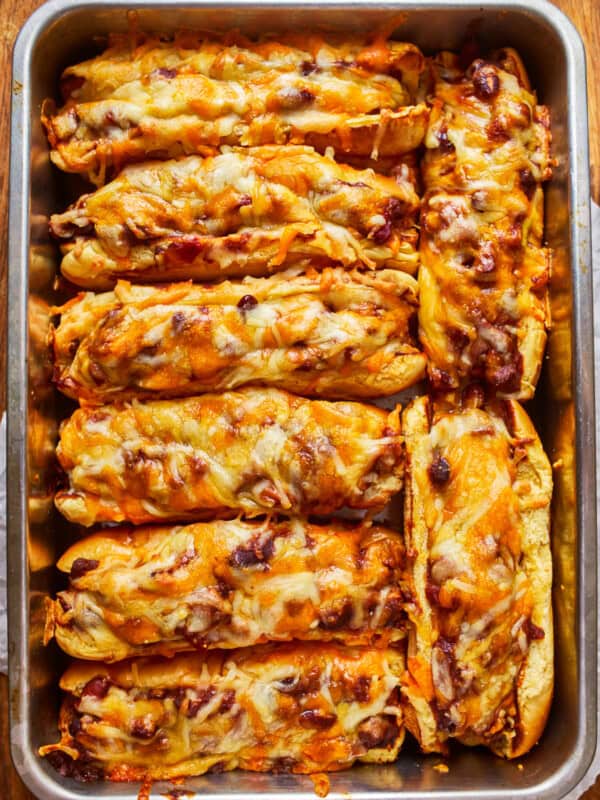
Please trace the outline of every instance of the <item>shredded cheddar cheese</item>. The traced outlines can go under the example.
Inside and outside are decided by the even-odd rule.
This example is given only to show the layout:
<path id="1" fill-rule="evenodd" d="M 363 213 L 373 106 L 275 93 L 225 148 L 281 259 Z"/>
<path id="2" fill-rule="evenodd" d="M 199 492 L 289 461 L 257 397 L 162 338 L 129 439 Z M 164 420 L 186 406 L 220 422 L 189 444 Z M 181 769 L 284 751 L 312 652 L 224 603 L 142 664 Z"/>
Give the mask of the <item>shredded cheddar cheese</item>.
<path id="1" fill-rule="evenodd" d="M 242 768 L 255 771 L 275 770 L 310 774 L 346 768 L 356 760 L 383 762 L 395 760 L 403 738 L 402 713 L 396 688 L 404 663 L 400 652 L 392 649 L 339 647 L 333 644 L 293 644 L 200 655 L 181 655 L 169 660 L 145 659 L 112 666 L 75 661 L 62 678 L 61 687 L 68 693 L 61 714 L 61 743 L 41 748 L 41 753 L 63 767 L 64 774 L 104 776 L 113 780 L 168 779 L 185 775 Z"/>
<path id="2" fill-rule="evenodd" d="M 398 410 L 388 413 L 376 407 L 350 402 L 309 401 L 276 389 L 248 389 L 185 399 L 78 409 L 61 428 L 57 457 L 69 477 L 69 488 L 58 492 L 54 502 L 68 520 L 87 526 L 100 522 L 130 521 L 135 523 L 200 517 L 236 509 L 255 516 L 268 511 L 294 513 L 329 513 L 344 506 L 364 509 L 381 508 L 402 485 L 402 455 Z"/>
<path id="3" fill-rule="evenodd" d="M 420 338 L 430 359 L 430 376 L 437 389 L 452 390 L 471 380 L 482 380 L 502 395 L 525 399 L 532 397 L 543 357 L 548 319 L 547 288 L 550 272 L 550 252 L 542 247 L 543 213 L 542 183 L 551 176 L 549 110 L 537 104 L 535 95 L 524 85 L 519 61 L 514 51 L 501 51 L 493 61 L 476 60 L 466 72 L 459 70 L 457 57 L 444 53 L 435 62 L 436 80 L 432 111 L 425 142 L 427 150 L 422 165 L 425 193 L 421 214 Z"/>
<path id="4" fill-rule="evenodd" d="M 415 149 L 423 139 L 429 108 L 419 100 L 425 59 L 415 45 L 381 41 L 377 59 L 372 58 L 369 46 L 359 40 L 343 41 L 303 35 L 290 36 L 278 41 L 219 42 L 191 34 L 183 34 L 170 44 L 148 36 L 134 49 L 126 37 L 113 37 L 108 49 L 99 57 L 67 69 L 61 78 L 65 105 L 58 110 L 50 100 L 44 106 L 43 121 L 53 148 L 52 159 L 62 170 L 85 173 L 99 184 L 104 181 L 106 165 L 118 169 L 125 163 L 154 155 L 170 157 L 195 153 L 218 145 L 311 144 L 321 150 L 329 148 L 377 158 L 377 154 L 397 156 Z"/>
<path id="5" fill-rule="evenodd" d="M 294 518 L 280 522 L 217 521 L 186 526 L 126 529 L 118 532 L 97 533 L 73 545 L 59 561 L 58 567 L 70 575 L 70 589 L 61 592 L 48 608 L 47 638 L 54 634 L 60 646 L 74 657 L 111 662 L 137 655 L 166 654 L 198 648 L 231 648 L 294 639 L 337 640 L 345 644 L 383 644 L 403 638 L 403 549 L 400 535 L 377 526 L 348 527 L 336 521 L 322 527 Z"/>
<path id="6" fill-rule="evenodd" d="M 97 405 L 107 401 L 132 397 L 168 397 L 235 388 L 248 383 L 259 382 L 309 395 L 372 397 L 397 393 L 423 376 L 426 361 L 410 334 L 410 322 L 417 309 L 416 281 L 399 270 L 382 270 L 372 273 L 348 272 L 341 269 L 326 269 L 322 274 L 301 275 L 298 270 L 236 282 L 225 282 L 209 287 L 181 283 L 147 288 L 119 281 L 114 292 L 102 294 L 85 293 L 60 308 L 61 319 L 52 336 L 57 387 L 82 403 Z"/>
<path id="7" fill-rule="evenodd" d="M 413 273 L 417 267 L 415 216 L 420 203 L 408 171 L 394 177 L 377 174 L 371 169 L 345 167 L 305 146 L 268 147 L 228 150 L 213 157 L 192 156 L 178 160 L 148 162 L 127 167 L 118 177 L 92 194 L 82 196 L 70 209 L 51 218 L 51 230 L 62 242 L 63 257 L 61 268 L 63 275 L 77 285 L 94 289 L 111 288 L 120 276 L 137 282 L 267 275 L 296 263 L 313 266 L 390 267 Z"/>

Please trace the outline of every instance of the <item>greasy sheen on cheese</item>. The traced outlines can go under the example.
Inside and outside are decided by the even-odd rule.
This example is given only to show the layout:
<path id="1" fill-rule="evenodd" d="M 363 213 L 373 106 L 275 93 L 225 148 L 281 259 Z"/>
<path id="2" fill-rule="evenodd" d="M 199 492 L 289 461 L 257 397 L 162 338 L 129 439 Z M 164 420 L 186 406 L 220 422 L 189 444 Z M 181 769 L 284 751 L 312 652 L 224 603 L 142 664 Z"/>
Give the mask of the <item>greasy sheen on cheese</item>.
<path id="1" fill-rule="evenodd" d="M 64 276 L 77 285 L 92 289 L 111 288 L 119 277 L 135 281 L 207 280 L 274 273 L 294 263 L 310 261 L 313 266 L 396 267 L 412 273 L 417 267 L 415 215 L 420 204 L 407 168 L 390 177 L 377 174 L 371 169 L 355 170 L 303 146 L 287 147 L 267 146 L 257 148 L 228 150 L 212 157 L 192 156 L 177 160 L 148 162 L 126 168 L 117 178 L 98 190 L 82 197 L 66 212 L 51 216 L 51 231 L 62 241 L 63 260 L 60 268 Z"/>
<path id="2" fill-rule="evenodd" d="M 543 356 L 549 319 L 547 288 L 550 270 L 550 252 L 542 246 L 543 224 L 543 182 L 551 176 L 549 110 L 538 104 L 518 56 L 512 50 L 503 50 L 487 61 L 478 59 L 464 72 L 459 69 L 457 57 L 444 52 L 433 62 L 436 79 L 431 117 L 425 141 L 426 152 L 422 165 L 425 193 L 421 215 L 420 264 L 420 339 L 430 360 L 430 376 L 435 389 L 452 390 L 471 378 L 483 381 L 500 394 L 523 400 L 533 396 Z"/>
<path id="3" fill-rule="evenodd" d="M 137 659 L 111 666 L 76 660 L 62 677 L 61 687 L 66 693 L 60 716 L 61 743 L 39 748 L 60 773 L 85 782 L 103 777 L 115 781 L 166 779 L 234 769 L 305 773 L 339 770 L 351 766 L 354 761 L 387 762 L 395 760 L 404 737 L 398 688 L 405 661 L 399 650 L 382 648 L 348 648 L 326 643 L 296 643 L 229 651 L 211 651 L 204 654 L 178 655 L 171 659 Z"/>
<path id="4" fill-rule="evenodd" d="M 515 400 L 498 400 L 482 406 L 475 392 L 464 408 L 437 407 L 428 397 L 417 398 L 402 414 L 407 456 L 405 504 L 405 543 L 407 550 L 407 578 L 413 597 L 405 606 L 410 620 L 406 673 L 403 689 L 406 705 L 406 724 L 426 752 L 445 751 L 449 737 L 470 745 L 484 744 L 498 754 L 512 759 L 528 751 L 540 738 L 549 709 L 553 684 L 552 564 L 549 543 L 549 518 L 552 483 L 551 468 L 531 421 Z"/>
<path id="5" fill-rule="evenodd" d="M 398 156 L 421 145 L 427 123 L 428 107 L 418 102 L 425 58 L 415 45 L 378 39 L 373 41 L 324 39 L 312 34 L 286 36 L 278 41 L 220 40 L 184 33 L 169 43 L 143 34 L 134 42 L 127 36 L 112 37 L 108 49 L 95 59 L 67 68 L 60 83 L 65 103 L 58 111 L 53 100 L 43 103 L 42 119 L 52 148 L 52 159 L 63 171 L 83 173 L 98 185 L 125 163 L 152 158 L 167 158 L 202 152 L 219 145 L 308 144 L 323 150 L 329 146 L 344 154 Z"/>
<path id="6" fill-rule="evenodd" d="M 403 547 L 400 535 L 384 528 L 362 523 L 353 527 L 336 521 L 318 526 L 299 518 L 278 521 L 267 519 L 263 521 L 224 520 L 173 527 L 148 527 L 100 532 L 77 542 L 59 559 L 58 568 L 70 575 L 70 587 L 48 604 L 46 642 L 54 634 L 60 647 L 73 657 L 111 662 L 138 655 L 169 654 L 193 649 L 246 647 L 269 641 L 306 640 L 334 640 L 353 645 L 383 644 L 403 638 Z"/>
<path id="7" fill-rule="evenodd" d="M 155 286 L 134 286 L 121 280 L 112 293 L 82 293 L 57 310 L 62 315 L 53 335 L 55 382 L 60 390 L 82 403 L 95 405 L 130 397 L 174 397 L 235 388 L 251 383 L 275 386 L 306 395 L 334 397 L 375 397 L 397 393 L 423 377 L 427 361 L 417 348 L 410 329 L 417 312 L 417 281 L 399 270 L 383 270 L 366 273 L 327 268 L 324 272 L 291 270 L 265 278 L 252 278 L 206 286 L 183 283 Z"/>
<path id="8" fill-rule="evenodd" d="M 164 520 L 199 519 L 232 509 L 256 516 L 269 511 L 293 514 L 328 514 L 345 506 L 358 509 L 381 509 L 402 485 L 402 449 L 398 406 L 393 412 L 354 402 L 308 400 L 277 389 L 246 388 L 241 390 L 177 400 L 138 402 L 79 409 L 61 426 L 57 457 L 68 478 L 68 487 L 56 494 L 55 504 L 68 520 L 87 526 L 97 523 L 129 521 L 135 524 Z"/>

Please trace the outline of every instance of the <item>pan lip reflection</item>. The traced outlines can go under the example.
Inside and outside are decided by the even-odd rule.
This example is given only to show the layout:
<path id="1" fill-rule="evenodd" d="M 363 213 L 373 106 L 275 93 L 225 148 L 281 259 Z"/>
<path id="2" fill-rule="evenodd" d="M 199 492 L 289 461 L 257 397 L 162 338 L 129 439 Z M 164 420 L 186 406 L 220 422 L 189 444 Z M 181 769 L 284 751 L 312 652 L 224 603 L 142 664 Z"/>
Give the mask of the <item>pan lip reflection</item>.
<path id="1" fill-rule="evenodd" d="M 428 765 L 424 772 L 440 789 L 352 789 L 354 800 L 438 798 L 551 798 L 563 797 L 581 780 L 592 762 L 597 744 L 597 562 L 592 271 L 590 253 L 590 205 L 584 51 L 579 35 L 568 19 L 546 0 L 453 0 L 449 2 L 334 0 L 312 3 L 312 8 L 339 14 L 344 12 L 367 13 L 370 21 L 381 15 L 408 11 L 417 16 L 433 12 L 463 14 L 470 19 L 486 13 L 506 13 L 523 16 L 523 22 L 548 32 L 561 45 L 566 65 L 565 78 L 570 102 L 564 117 L 570 161 L 563 177 L 569 194 L 570 222 L 562 230 L 569 240 L 572 293 L 572 384 L 574 396 L 562 402 L 563 409 L 573 403 L 575 414 L 577 513 L 577 586 L 576 609 L 578 729 L 570 755 L 543 781 L 520 788 L 499 788 L 502 774 L 495 776 L 496 787 L 475 790 L 452 786 L 452 761 L 449 775 L 434 775 L 432 768 L 437 757 L 417 757 Z M 119 0 L 50 0 L 30 17 L 20 33 L 14 50 L 13 73 L 8 278 L 7 446 L 7 512 L 11 753 L 18 772 L 28 787 L 39 797 L 74 800 L 92 796 L 89 789 L 57 776 L 35 754 L 35 709 L 30 709 L 34 658 L 30 650 L 32 596 L 27 556 L 29 525 L 27 467 L 29 338 L 27 328 L 29 287 L 23 266 L 28 264 L 31 242 L 30 204 L 32 196 L 30 154 L 38 112 L 33 102 L 34 61 L 70 21 L 99 13 L 107 30 L 121 11 L 133 5 L 142 12 L 167 8 L 166 0 L 146 0 L 132 4 Z M 299 800 L 314 800 L 311 780 L 298 776 L 280 777 L 236 774 L 190 779 L 190 787 L 199 781 L 212 789 L 205 796 L 214 800 L 231 800 L 249 795 L 246 785 L 280 785 L 277 791 L 259 791 L 264 800 L 283 800 L 289 793 Z M 184 7 L 198 13 L 213 9 L 237 10 L 242 14 L 289 9 L 308 15 L 308 4 L 292 0 L 266 2 L 191 0 Z M 136 785 L 94 787 L 93 795 L 132 800 L 137 795 Z M 493 756 L 472 752 L 467 757 L 477 758 L 482 773 L 491 770 Z M 560 697 L 555 697 L 549 725 L 560 726 Z M 401 786 L 404 781 L 401 761 L 384 768 L 398 770 Z M 353 782 L 353 771 L 339 774 L 342 784 Z M 539 759 L 540 771 L 549 766 L 551 758 Z M 339 797 L 333 773 L 331 798 Z M 353 770 L 382 769 L 361 765 Z M 84 27 L 89 37 L 90 22 L 83 21 Z M 158 784 L 152 793 L 167 791 Z M 234 789 L 223 790 L 223 781 Z M 501 761 L 497 771 L 508 768 Z M 365 786 L 356 772 L 356 782 Z"/>

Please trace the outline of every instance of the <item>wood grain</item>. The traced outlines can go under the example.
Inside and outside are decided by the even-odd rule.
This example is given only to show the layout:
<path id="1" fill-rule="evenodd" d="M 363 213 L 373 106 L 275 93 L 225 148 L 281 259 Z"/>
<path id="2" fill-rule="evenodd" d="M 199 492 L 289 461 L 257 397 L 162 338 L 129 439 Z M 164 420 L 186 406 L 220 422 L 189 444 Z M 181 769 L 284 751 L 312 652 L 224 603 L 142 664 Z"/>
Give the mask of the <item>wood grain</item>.
<path id="1" fill-rule="evenodd" d="M 587 79 L 589 118 L 592 197 L 598 204 L 600 201 L 600 85 L 595 75 L 594 60 L 600 57 L 600 2 L 596 0 L 554 0 L 554 4 L 563 10 L 571 19 L 578 29 L 583 39 L 586 50 L 587 62 Z"/>
<path id="2" fill-rule="evenodd" d="M 0 300 L 0 375 L 5 376 L 6 350 L 6 298 L 8 167 L 10 104 L 10 57 L 15 36 L 25 20 L 33 10 L 42 4 L 41 0 L 0 0 L 0 74 L 2 78 L 0 88 Z M 594 79 L 593 60 L 600 57 L 600 3 L 595 0 L 555 0 L 555 4 L 569 15 L 581 33 L 587 48 L 591 164 L 592 194 L 596 202 L 600 201 L 600 84 Z M 0 800 L 35 800 L 32 794 L 24 787 L 13 768 L 9 755 L 8 722 L 8 684 L 5 676 L 0 676 Z M 583 796 L 582 800 L 600 800 L 600 780 Z M 4 409 L 6 396 L 4 378 L 0 382 L 0 409 Z"/>

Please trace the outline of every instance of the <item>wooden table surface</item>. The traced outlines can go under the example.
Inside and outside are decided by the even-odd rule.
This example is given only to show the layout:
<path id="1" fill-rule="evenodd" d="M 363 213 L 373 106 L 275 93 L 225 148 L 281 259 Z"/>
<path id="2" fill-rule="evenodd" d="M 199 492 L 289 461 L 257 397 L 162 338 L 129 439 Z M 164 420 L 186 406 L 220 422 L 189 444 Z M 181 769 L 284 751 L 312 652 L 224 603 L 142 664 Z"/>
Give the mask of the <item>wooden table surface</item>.
<path id="1" fill-rule="evenodd" d="M 10 59 L 15 36 L 25 20 L 33 10 L 42 4 L 42 0 L 0 0 L 0 73 L 3 77 L 0 98 L 0 226 L 0 336 L 0 375 L 5 375 L 6 308 L 5 304 L 7 256 L 6 213 L 8 197 L 8 150 L 10 118 Z M 600 0 L 554 0 L 555 4 L 569 15 L 581 33 L 587 50 L 589 107 L 590 111 L 590 138 L 592 193 L 595 200 L 600 203 L 600 84 L 596 81 L 592 65 L 596 58 L 600 59 Z M 0 800 L 34 800 L 34 796 L 25 788 L 13 768 L 9 753 L 7 679 L 3 674 L 0 678 Z M 582 800 L 600 800 L 600 778 L 594 786 L 584 794 Z M 3 379 L 0 383 L 0 410 L 5 408 L 5 387 Z"/>

